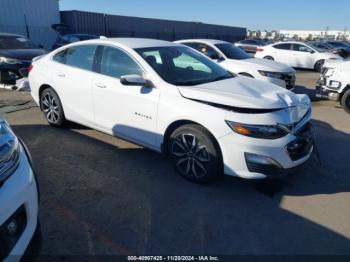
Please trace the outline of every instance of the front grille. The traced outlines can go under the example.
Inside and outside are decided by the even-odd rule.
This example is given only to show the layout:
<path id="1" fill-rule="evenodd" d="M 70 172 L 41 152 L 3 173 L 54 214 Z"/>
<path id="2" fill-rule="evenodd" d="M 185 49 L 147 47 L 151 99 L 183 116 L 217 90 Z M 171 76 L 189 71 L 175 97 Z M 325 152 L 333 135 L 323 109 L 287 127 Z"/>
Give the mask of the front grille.
<path id="1" fill-rule="evenodd" d="M 291 159 L 294 161 L 296 161 L 302 158 L 307 156 L 310 152 L 314 144 L 314 137 L 311 123 L 307 123 L 302 127 L 295 133 L 296 139 L 291 142 L 287 145 L 287 150 Z"/>

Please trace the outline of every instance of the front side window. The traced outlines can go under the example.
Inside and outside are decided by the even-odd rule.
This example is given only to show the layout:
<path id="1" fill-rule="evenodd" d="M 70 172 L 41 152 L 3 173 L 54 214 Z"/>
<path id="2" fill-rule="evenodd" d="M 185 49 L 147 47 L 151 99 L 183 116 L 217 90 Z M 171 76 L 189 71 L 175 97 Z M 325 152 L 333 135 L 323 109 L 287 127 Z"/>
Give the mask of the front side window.
<path id="1" fill-rule="evenodd" d="M 193 86 L 205 83 L 217 81 L 234 77 L 233 75 L 209 59 L 199 54 L 194 50 L 190 48 L 181 46 L 170 46 L 168 47 L 161 47 L 141 48 L 135 49 L 143 58 L 159 75 L 162 79 L 171 84 L 176 85 Z"/>
<path id="2" fill-rule="evenodd" d="M 310 48 L 304 45 L 299 44 L 295 44 L 293 45 L 293 49 L 294 51 L 303 52 L 311 52 L 314 51 Z"/>
<path id="3" fill-rule="evenodd" d="M 238 48 L 233 45 L 229 43 L 224 43 L 220 44 L 216 44 L 216 46 L 227 58 L 232 59 L 242 60 L 243 59 L 248 59 L 252 57 L 249 55 L 244 51 L 240 48 Z"/>
<path id="4" fill-rule="evenodd" d="M 111 77 L 120 78 L 121 76 L 137 74 L 138 76 L 143 74 L 142 70 L 136 62 L 127 54 L 119 49 L 111 47 L 104 47 L 103 49 L 101 62 L 100 65 L 100 73 Z"/>
<path id="5" fill-rule="evenodd" d="M 97 47 L 98 46 L 92 45 L 80 45 L 82 46 L 78 46 L 72 47 L 67 49 L 66 56 L 66 64 L 74 67 L 87 70 L 92 71 L 95 54 Z"/>

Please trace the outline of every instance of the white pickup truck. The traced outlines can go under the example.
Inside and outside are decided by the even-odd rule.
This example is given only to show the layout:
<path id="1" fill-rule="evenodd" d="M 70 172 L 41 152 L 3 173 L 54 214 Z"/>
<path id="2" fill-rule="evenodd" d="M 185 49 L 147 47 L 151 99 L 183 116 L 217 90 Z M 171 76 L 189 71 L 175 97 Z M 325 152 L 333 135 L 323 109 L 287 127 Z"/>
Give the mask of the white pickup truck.
<path id="1" fill-rule="evenodd" d="M 325 62 L 321 72 L 321 77 L 317 83 L 316 92 L 316 97 L 339 101 L 342 106 L 347 113 L 350 113 L 350 60 L 346 60 L 342 61 L 338 60 L 330 60 Z"/>

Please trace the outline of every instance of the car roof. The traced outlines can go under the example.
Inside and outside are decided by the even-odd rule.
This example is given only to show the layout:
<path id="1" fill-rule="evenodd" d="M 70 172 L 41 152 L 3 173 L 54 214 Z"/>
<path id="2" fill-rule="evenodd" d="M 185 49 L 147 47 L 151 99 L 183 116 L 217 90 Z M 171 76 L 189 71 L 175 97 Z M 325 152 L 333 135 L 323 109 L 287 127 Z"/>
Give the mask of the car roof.
<path id="1" fill-rule="evenodd" d="M 187 39 L 183 40 L 175 41 L 175 43 L 181 43 L 194 42 L 198 42 L 214 44 L 214 45 L 217 44 L 229 43 L 229 42 L 221 40 L 211 39 Z"/>
<path id="2" fill-rule="evenodd" d="M 98 44 L 117 44 L 128 47 L 133 49 L 140 48 L 157 47 L 174 46 L 178 46 L 178 44 L 166 41 L 153 39 L 141 38 L 102 38 L 100 39 L 96 39 L 85 41 L 83 42 L 86 42 Z"/>
<path id="3" fill-rule="evenodd" d="M 1 33 L 0 31 L 0 36 L 4 36 L 17 37 L 24 37 L 24 36 L 19 34 L 5 33 Z"/>

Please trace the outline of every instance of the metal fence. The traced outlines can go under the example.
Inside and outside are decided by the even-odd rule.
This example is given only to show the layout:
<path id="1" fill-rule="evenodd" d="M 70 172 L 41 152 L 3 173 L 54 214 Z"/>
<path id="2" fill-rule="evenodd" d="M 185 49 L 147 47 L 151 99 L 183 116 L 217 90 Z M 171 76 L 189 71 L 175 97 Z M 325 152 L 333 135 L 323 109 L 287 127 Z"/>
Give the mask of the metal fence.
<path id="1" fill-rule="evenodd" d="M 113 15 L 98 13 L 78 11 L 61 11 L 61 22 L 70 26 L 73 33 L 82 33 L 99 35 L 103 35 L 109 37 L 136 37 L 160 39 L 171 41 L 189 38 L 207 38 L 218 39 L 233 42 L 244 39 L 246 35 L 246 28 L 225 26 L 224 26 L 193 22 L 186 22 L 166 20 L 133 17 Z"/>

